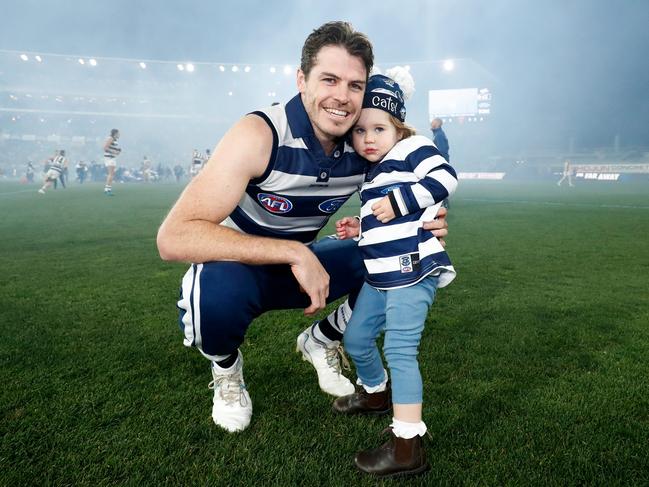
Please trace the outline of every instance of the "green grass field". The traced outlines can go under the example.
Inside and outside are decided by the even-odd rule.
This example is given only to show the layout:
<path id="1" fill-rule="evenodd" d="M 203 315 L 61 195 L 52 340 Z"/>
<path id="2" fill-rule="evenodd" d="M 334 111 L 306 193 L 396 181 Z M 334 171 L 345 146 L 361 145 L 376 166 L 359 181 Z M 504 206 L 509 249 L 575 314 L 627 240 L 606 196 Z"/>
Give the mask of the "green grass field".
<path id="1" fill-rule="evenodd" d="M 195 351 L 183 348 L 174 304 L 185 265 L 160 261 L 154 244 L 157 227 L 182 188 L 175 185 L 117 186 L 115 198 L 104 197 L 98 184 L 36 194 L 36 187 L 0 183 L 0 485 L 312 485 L 316 486 L 377 485 L 375 480 L 355 472 L 352 456 L 359 449 L 377 445 L 388 419 L 335 417 L 330 408 L 332 399 L 319 390 L 314 370 L 294 353 L 296 335 L 311 322 L 299 310 L 268 313 L 252 325 L 243 348 L 246 381 L 254 403 L 253 423 L 243 434 L 228 434 L 212 424 L 208 362 Z M 649 184 L 582 183 L 572 190 L 549 183 L 462 182 L 451 208 L 448 250 L 459 274 L 452 285 L 440 291 L 427 321 L 419 357 L 425 385 L 424 419 L 433 438 L 427 445 L 431 471 L 408 485 L 649 485 Z M 354 214 L 353 204 L 342 210 Z"/>

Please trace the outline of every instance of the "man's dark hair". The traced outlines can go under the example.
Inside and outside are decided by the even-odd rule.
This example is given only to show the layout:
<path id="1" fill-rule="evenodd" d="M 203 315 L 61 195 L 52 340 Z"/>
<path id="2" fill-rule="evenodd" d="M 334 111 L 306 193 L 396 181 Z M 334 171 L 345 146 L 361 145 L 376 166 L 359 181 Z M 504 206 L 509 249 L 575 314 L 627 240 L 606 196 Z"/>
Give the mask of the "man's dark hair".
<path id="1" fill-rule="evenodd" d="M 339 46 L 345 49 L 350 55 L 359 57 L 363 61 L 368 77 L 372 68 L 374 60 L 373 52 L 371 43 L 365 34 L 355 31 L 349 22 L 333 21 L 324 24 L 312 32 L 307 38 L 302 49 L 301 62 L 300 68 L 307 78 L 311 70 L 316 63 L 316 59 L 320 49 L 326 46 Z"/>
<path id="2" fill-rule="evenodd" d="M 120 131 L 117 129 L 112 129 L 110 134 L 111 136 L 112 137 L 113 137 Z"/>

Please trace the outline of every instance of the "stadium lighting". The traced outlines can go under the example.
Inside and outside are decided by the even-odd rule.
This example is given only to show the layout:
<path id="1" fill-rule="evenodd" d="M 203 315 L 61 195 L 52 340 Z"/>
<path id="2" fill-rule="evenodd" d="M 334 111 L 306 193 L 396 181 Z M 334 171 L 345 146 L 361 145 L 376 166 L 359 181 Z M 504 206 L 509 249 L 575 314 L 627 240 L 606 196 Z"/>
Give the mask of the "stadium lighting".
<path id="1" fill-rule="evenodd" d="M 233 65 L 231 69 L 232 71 L 233 72 L 238 72 L 239 69 L 238 66 L 234 65 L 234 67 Z"/>
<path id="2" fill-rule="evenodd" d="M 23 61 L 28 61 L 29 59 L 27 55 L 25 54 L 21 54 L 20 57 Z"/>
<path id="3" fill-rule="evenodd" d="M 233 92 L 231 91 L 229 91 L 228 94 L 228 96 L 233 96 Z"/>
<path id="4" fill-rule="evenodd" d="M 84 59 L 80 58 L 78 60 L 79 64 L 84 65 L 85 63 Z"/>
<path id="5" fill-rule="evenodd" d="M 285 65 L 283 69 L 283 73 L 286 75 L 290 75 L 292 71 L 292 69 L 290 65 Z"/>
<path id="6" fill-rule="evenodd" d="M 225 67 L 223 65 L 219 65 L 219 71 L 221 72 L 225 72 Z"/>
<path id="7" fill-rule="evenodd" d="M 35 58 L 36 61 L 40 63 L 41 61 L 42 63 L 42 59 L 40 55 L 36 55 Z"/>
<path id="8" fill-rule="evenodd" d="M 269 68 L 269 72 L 274 74 L 276 72 L 276 68 L 273 66 Z"/>
<path id="9" fill-rule="evenodd" d="M 187 63 L 185 66 L 186 71 L 190 72 L 194 72 L 195 68 L 193 64 L 191 63 Z"/>
<path id="10" fill-rule="evenodd" d="M 147 66 L 145 62 L 140 62 L 139 65 L 141 69 L 146 69 Z"/>
<path id="11" fill-rule="evenodd" d="M 448 59 L 443 62 L 443 69 L 450 72 L 450 71 L 454 70 L 454 62 L 452 59 Z"/>
<path id="12" fill-rule="evenodd" d="M 185 67 L 183 64 L 177 64 L 177 69 L 180 71 L 184 71 Z"/>
<path id="13" fill-rule="evenodd" d="M 250 72 L 251 68 L 250 66 L 246 66 L 244 69 L 244 70 L 246 73 Z"/>
<path id="14" fill-rule="evenodd" d="M 89 64 L 92 66 L 96 66 L 97 64 L 97 63 L 96 59 L 92 58 L 89 60 Z"/>

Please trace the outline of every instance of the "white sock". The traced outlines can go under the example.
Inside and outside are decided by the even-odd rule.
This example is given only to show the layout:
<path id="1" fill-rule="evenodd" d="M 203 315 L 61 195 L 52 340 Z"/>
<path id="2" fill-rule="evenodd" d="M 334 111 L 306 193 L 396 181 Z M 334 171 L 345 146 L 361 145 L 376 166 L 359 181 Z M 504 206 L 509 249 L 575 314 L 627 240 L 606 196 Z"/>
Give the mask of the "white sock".
<path id="1" fill-rule="evenodd" d="M 424 436 L 427 430 L 425 423 L 422 421 L 415 423 L 407 422 L 398 420 L 394 418 L 392 424 L 390 425 L 395 436 L 399 438 L 408 439 L 414 438 L 416 436 Z"/>
<path id="2" fill-rule="evenodd" d="M 357 377 L 356 384 L 363 387 L 365 391 L 371 394 L 385 391 L 387 387 L 388 377 L 387 371 L 384 368 L 384 380 L 379 384 L 375 386 L 368 386 L 364 384 L 360 378 Z"/>
<path id="3" fill-rule="evenodd" d="M 319 322 L 314 324 L 311 328 L 311 333 L 314 338 L 317 342 L 321 342 L 323 344 L 328 347 L 333 344 L 337 345 L 340 341 L 332 340 L 324 335 L 320 329 Z"/>
<path id="4" fill-rule="evenodd" d="M 219 366 L 218 362 L 226 359 L 230 357 L 230 355 L 220 356 L 212 356 L 217 359 L 212 361 L 212 366 L 217 372 L 222 373 L 234 372 L 242 359 L 242 356 L 240 352 L 237 352 L 237 358 L 234 363 L 230 367 L 226 368 Z"/>

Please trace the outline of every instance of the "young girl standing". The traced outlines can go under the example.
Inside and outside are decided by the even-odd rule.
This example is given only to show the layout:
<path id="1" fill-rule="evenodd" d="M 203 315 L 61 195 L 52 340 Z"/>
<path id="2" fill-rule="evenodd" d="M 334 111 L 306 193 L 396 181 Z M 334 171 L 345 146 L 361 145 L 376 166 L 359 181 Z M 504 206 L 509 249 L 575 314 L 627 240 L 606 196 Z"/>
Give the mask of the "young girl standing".
<path id="1" fill-rule="evenodd" d="M 442 245 L 422 224 L 434 218 L 443 200 L 453 193 L 457 185 L 456 173 L 428 138 L 416 135 L 413 129 L 405 125 L 404 96 L 402 86 L 413 85 L 411 76 L 400 69 L 393 77 L 402 76 L 401 85 L 389 76 L 371 75 L 366 89 L 360 118 L 352 130 L 352 142 L 357 153 L 372 163 L 360 191 L 361 201 L 361 218 L 346 217 L 335 223 L 339 239 L 357 238 L 367 271 L 367 277 L 344 335 L 345 348 L 354 361 L 358 376 L 359 392 L 338 398 L 333 405 L 335 411 L 346 414 L 387 414 L 393 405 L 394 414 L 388 442 L 376 449 L 361 451 L 356 455 L 355 464 L 362 471 L 380 476 L 419 474 L 429 468 L 421 440 L 427 429 L 422 419 L 423 386 L 417 360 L 418 349 L 427 314 L 437 289 L 448 285 L 455 276 L 455 271 Z M 385 331 L 384 352 L 390 372 L 390 382 L 375 341 L 381 332 Z"/>

